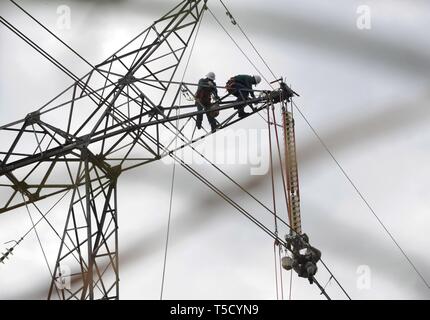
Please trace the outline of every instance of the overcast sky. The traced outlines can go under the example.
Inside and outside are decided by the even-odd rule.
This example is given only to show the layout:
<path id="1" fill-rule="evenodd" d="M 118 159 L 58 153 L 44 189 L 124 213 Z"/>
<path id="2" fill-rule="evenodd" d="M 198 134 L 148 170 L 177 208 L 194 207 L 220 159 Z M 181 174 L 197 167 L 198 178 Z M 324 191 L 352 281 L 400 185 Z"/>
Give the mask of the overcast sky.
<path id="1" fill-rule="evenodd" d="M 430 281 L 429 231 L 430 184 L 429 153 L 430 45 L 427 37 L 430 26 L 430 5 L 427 1 L 281 0 L 251 1 L 226 1 L 237 20 L 252 39 L 277 75 L 282 75 L 302 96 L 295 101 L 375 211 L 426 279 Z M 323 258 L 353 299 L 429 299 L 430 291 L 401 254 L 301 117 L 296 113 L 296 131 L 302 204 L 303 229 L 310 237 L 311 243 L 322 251 Z M 168 256 L 164 297 L 171 299 L 275 299 L 273 241 L 206 187 L 179 167 L 174 192 L 170 243 Z M 124 174 L 119 181 L 120 262 L 121 277 L 120 296 L 124 299 L 159 299 L 172 168 L 171 164 L 157 162 Z M 92 63 L 101 62 L 173 6 L 177 1 L 134 0 L 112 1 L 26 1 L 21 4 Z M 0 26 L 0 69 L 4 75 L 0 80 L 0 113 L 1 125 L 23 117 L 43 104 L 71 83 L 68 78 L 9 31 Z M 185 80 L 193 83 L 209 71 L 215 71 L 220 86 L 234 74 L 256 72 L 210 16 L 205 15 Z M 256 115 L 234 125 L 232 131 L 215 133 L 217 138 L 228 137 L 244 129 L 259 132 L 263 138 L 244 144 L 233 144 L 222 150 L 216 148 L 214 139 L 200 143 L 198 147 L 212 155 L 245 154 L 249 163 L 228 163 L 219 165 L 266 204 L 271 205 L 270 175 L 251 175 L 252 159 L 268 160 L 269 154 L 264 122 Z M 35 236 L 31 234 L 0 269 L 0 299 L 42 299 L 46 297 L 49 275 Z M 77 74 L 85 74 L 89 68 L 32 22 L 7 1 L 1 1 L 0 14 L 28 34 Z M 193 165 L 240 203 L 273 228 L 273 222 L 265 212 L 206 163 Z M 25 210 L 19 209 L 0 215 L 0 243 L 19 238 L 31 225 Z M 271 76 L 228 19 L 218 1 L 209 0 L 208 4 L 267 76 Z M 292 289 L 293 299 L 322 299 L 317 288 L 294 275 Z M 60 245 L 46 224 L 38 228 L 52 265 Z M 366 4 L 371 11 L 371 29 L 357 28 L 358 7 Z M 71 29 L 59 29 L 57 8 L 66 4 L 71 10 Z M 52 222 L 60 229 L 66 214 L 67 200 L 51 213 Z M 362 270 L 370 271 L 370 288 L 357 286 Z M 345 298 L 332 281 L 327 288 L 332 298 Z M 329 277 L 321 267 L 320 280 L 324 284 Z M 284 273 L 285 293 L 289 285 L 289 274 Z M 40 205 L 47 209 L 53 199 Z"/>

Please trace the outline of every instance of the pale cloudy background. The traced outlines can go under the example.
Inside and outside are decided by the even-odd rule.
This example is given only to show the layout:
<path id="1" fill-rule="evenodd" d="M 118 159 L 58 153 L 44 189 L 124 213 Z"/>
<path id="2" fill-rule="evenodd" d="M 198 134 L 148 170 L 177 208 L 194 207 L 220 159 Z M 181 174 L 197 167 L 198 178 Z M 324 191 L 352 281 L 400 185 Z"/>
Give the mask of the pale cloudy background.
<path id="1" fill-rule="evenodd" d="M 430 45 L 427 34 L 430 29 L 430 5 L 428 1 L 280 0 L 253 1 L 245 0 L 226 1 L 235 17 L 253 40 L 276 73 L 284 76 L 301 95 L 296 101 L 310 121 L 426 279 L 430 280 L 429 231 L 430 184 L 429 153 Z M 302 202 L 303 229 L 310 235 L 312 244 L 321 249 L 323 257 L 353 299 L 429 299 L 430 292 L 388 237 L 301 118 L 297 114 L 296 123 Z M 168 299 L 275 299 L 272 240 L 180 167 L 177 172 L 164 297 Z M 125 174 L 119 182 L 121 299 L 159 299 L 172 166 L 159 162 Z M 20 3 L 92 63 L 100 62 L 172 7 L 177 1 L 134 0 L 112 1 L 26 1 Z M 9 31 L 3 25 L 0 29 L 0 106 L 1 124 L 10 123 L 38 107 L 71 83 L 68 78 Z M 206 14 L 185 80 L 194 82 L 209 70 L 215 71 L 221 85 L 233 74 L 255 72 L 210 16 Z M 46 297 L 49 275 L 33 233 L 0 268 L 0 299 L 42 299 Z M 6 0 L 0 0 L 0 14 L 34 39 L 77 74 L 85 74 L 88 67 L 33 23 Z M 243 184 L 267 204 L 271 203 L 270 176 L 250 176 L 250 164 L 226 164 L 221 167 Z M 24 209 L 0 215 L 0 243 L 19 238 L 31 225 Z M 205 164 L 194 166 L 257 216 L 264 217 L 262 209 Z M 316 287 L 294 276 L 292 294 L 294 299 L 322 299 Z M 360 30 L 356 27 L 357 7 L 368 4 L 372 14 L 372 30 Z M 50 259 L 53 263 L 59 245 L 45 224 L 39 230 Z M 71 8 L 71 30 L 60 30 L 57 25 L 57 7 L 64 4 Z M 228 20 L 218 1 L 209 0 L 209 5 L 242 44 L 246 44 Z M 363 264 L 371 270 L 371 288 L 357 288 L 358 269 Z M 265 128 L 265 124 L 257 115 L 238 124 L 233 128 Z M 56 208 L 50 217 L 59 228 L 65 217 L 66 200 L 63 205 Z M 345 298 L 332 281 L 327 290 L 333 298 Z M 240 144 L 218 153 L 246 152 L 248 145 Z M 257 146 L 263 157 L 268 157 L 266 138 Z M 214 141 L 210 140 L 198 147 L 211 151 Z M 320 279 L 324 284 L 329 277 L 321 270 Z M 273 223 L 270 217 L 263 220 L 269 225 Z"/>

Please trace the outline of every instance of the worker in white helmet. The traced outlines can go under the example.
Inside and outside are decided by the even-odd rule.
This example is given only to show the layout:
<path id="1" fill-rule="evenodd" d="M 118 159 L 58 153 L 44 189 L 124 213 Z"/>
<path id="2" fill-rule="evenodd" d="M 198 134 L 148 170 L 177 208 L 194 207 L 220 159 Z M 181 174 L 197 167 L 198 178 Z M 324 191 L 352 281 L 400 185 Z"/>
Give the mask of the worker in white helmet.
<path id="1" fill-rule="evenodd" d="M 237 97 L 237 102 L 243 102 L 249 99 L 249 95 L 250 97 L 255 98 L 253 87 L 261 82 L 261 77 L 258 75 L 251 76 L 249 75 L 237 75 L 231 78 L 230 78 L 226 85 L 226 88 L 229 93 Z M 244 109 L 245 105 L 241 105 L 234 108 L 238 110 L 238 117 L 242 118 L 250 114 L 245 112 Z M 252 103 L 247 104 L 254 110 Z"/>
<path id="2" fill-rule="evenodd" d="M 219 100 L 219 98 L 215 81 L 216 76 L 214 72 L 209 72 L 204 78 L 200 79 L 198 83 L 198 88 L 195 97 L 197 107 L 198 111 L 204 111 L 202 110 L 210 111 L 212 104 L 212 96 L 215 100 Z M 208 121 L 211 126 L 212 133 L 216 132 L 217 122 L 214 118 L 218 115 L 213 112 L 208 112 L 206 113 Z M 198 129 L 202 128 L 203 113 L 197 114 L 197 119 L 196 124 Z"/>

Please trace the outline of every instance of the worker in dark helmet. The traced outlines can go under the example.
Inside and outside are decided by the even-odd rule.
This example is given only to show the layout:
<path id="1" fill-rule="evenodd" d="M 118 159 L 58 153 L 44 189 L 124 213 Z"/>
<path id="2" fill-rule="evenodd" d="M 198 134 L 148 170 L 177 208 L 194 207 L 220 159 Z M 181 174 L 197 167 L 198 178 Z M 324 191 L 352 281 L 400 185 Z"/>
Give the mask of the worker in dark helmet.
<path id="1" fill-rule="evenodd" d="M 294 269 L 297 273 L 299 277 L 307 278 L 312 285 L 313 283 L 315 274 L 316 274 L 318 269 L 317 264 L 321 257 L 321 252 L 317 249 L 313 247 L 309 244 L 309 240 L 306 234 L 300 235 L 290 236 L 286 238 L 287 245 L 287 249 L 292 252 L 292 257 L 286 256 L 282 258 L 282 265 L 284 269 L 289 270 Z"/>
<path id="2" fill-rule="evenodd" d="M 261 82 L 261 77 L 258 75 L 251 76 L 249 75 L 237 75 L 231 78 L 230 78 L 226 85 L 226 88 L 229 93 L 237 97 L 237 102 L 242 102 L 248 100 L 250 96 L 255 99 L 255 93 L 254 95 L 253 87 Z M 250 114 L 244 111 L 244 105 L 235 107 L 238 111 L 238 117 L 242 118 Z M 253 106 L 250 102 L 248 105 L 253 109 Z"/>
<path id="3" fill-rule="evenodd" d="M 204 78 L 200 79 L 198 83 L 198 88 L 195 97 L 197 107 L 198 111 L 204 111 L 202 110 L 210 111 L 212 105 L 211 100 L 213 95 L 215 100 L 219 100 L 218 94 L 215 81 L 215 76 L 214 72 L 209 72 Z M 213 112 L 208 112 L 206 113 L 208 121 L 211 126 L 212 133 L 216 132 L 217 122 L 215 118 L 219 113 Z M 201 113 L 197 115 L 197 121 L 196 125 L 199 130 L 202 126 L 203 114 Z"/>

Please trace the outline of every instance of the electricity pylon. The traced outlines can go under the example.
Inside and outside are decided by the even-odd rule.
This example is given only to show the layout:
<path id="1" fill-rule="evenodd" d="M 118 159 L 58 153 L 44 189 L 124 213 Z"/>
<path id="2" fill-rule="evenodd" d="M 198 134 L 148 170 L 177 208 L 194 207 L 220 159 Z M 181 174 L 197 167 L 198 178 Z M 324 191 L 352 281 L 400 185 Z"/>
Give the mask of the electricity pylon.
<path id="1" fill-rule="evenodd" d="M 72 193 L 58 255 L 54 266 L 48 299 L 119 299 L 118 215 L 117 204 L 117 180 L 121 173 L 160 159 L 210 134 L 197 137 L 194 119 L 198 114 L 207 111 L 196 111 L 194 98 L 195 84 L 172 81 L 181 61 L 206 8 L 206 0 L 184 0 L 114 54 L 96 66 L 84 77 L 76 78 L 67 70 L 62 70 L 75 80 L 73 84 L 43 107 L 27 115 L 24 119 L 0 127 L 2 145 L 0 167 L 0 186 L 3 196 L 0 214 L 67 191 Z M 239 121 L 233 108 L 246 103 L 232 100 L 228 94 L 222 98 L 214 109 L 221 111 L 218 121 L 219 130 Z M 254 104 L 254 114 L 273 104 L 287 98 L 286 89 L 278 89 L 250 101 Z M 62 285 L 65 268 L 72 270 L 70 286 Z M 13 26 L 2 20 L 9 29 L 16 30 Z M 32 40 L 23 38 L 30 45 Z"/>

